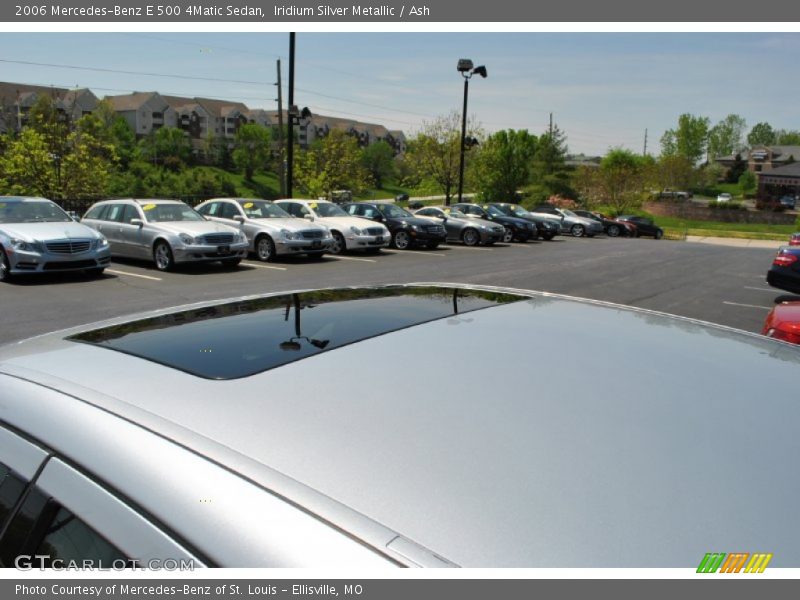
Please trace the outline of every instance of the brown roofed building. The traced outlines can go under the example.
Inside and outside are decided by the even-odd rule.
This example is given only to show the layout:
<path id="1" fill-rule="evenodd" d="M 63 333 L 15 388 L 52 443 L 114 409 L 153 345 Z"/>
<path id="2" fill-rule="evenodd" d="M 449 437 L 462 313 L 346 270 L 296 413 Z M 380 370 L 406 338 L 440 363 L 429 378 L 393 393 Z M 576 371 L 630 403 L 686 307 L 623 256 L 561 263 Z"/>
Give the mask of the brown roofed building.
<path id="1" fill-rule="evenodd" d="M 0 133 L 11 131 L 17 131 L 26 124 L 28 112 L 41 96 L 48 96 L 53 99 L 57 110 L 72 120 L 77 120 L 82 116 L 90 113 L 97 107 L 98 99 L 91 91 L 85 88 L 70 89 L 5 82 L 0 82 Z"/>

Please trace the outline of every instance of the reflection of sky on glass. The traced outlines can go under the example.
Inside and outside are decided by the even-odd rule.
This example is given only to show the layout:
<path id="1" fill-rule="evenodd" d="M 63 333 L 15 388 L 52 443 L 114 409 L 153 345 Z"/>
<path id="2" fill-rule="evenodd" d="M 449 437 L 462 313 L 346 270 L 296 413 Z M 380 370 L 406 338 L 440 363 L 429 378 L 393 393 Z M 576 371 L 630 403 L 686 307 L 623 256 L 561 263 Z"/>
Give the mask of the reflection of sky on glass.
<path id="1" fill-rule="evenodd" d="M 450 316 L 453 312 L 452 290 L 429 291 L 429 295 L 396 295 L 396 290 L 387 297 L 353 299 L 353 292 L 344 292 L 345 299 L 334 301 L 309 300 L 304 294 L 299 294 L 301 306 L 298 332 L 292 295 L 271 299 L 269 307 L 251 312 L 250 302 L 237 303 L 223 307 L 186 312 L 91 332 L 75 339 L 92 342 L 208 378 L 227 379 L 246 376 L 347 344 L 425 322 Z M 496 302 L 478 297 L 463 297 L 469 292 L 459 291 L 459 313 L 492 306 Z"/>

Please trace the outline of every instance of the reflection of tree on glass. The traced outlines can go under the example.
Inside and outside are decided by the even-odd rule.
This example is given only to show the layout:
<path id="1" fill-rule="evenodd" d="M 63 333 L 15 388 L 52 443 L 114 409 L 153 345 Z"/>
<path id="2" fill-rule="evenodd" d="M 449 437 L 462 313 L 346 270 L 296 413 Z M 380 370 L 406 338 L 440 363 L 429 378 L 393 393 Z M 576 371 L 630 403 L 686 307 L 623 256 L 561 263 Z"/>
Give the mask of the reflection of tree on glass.
<path id="1" fill-rule="evenodd" d="M 319 340 L 302 336 L 301 329 L 301 308 L 313 308 L 313 305 L 301 306 L 299 294 L 291 294 L 291 301 L 287 300 L 284 320 L 288 321 L 292 307 L 294 307 L 295 329 L 295 336 L 279 344 L 280 350 L 291 351 L 300 351 L 302 347 L 301 341 L 305 341 L 319 349 L 324 349 L 330 342 L 330 340 Z"/>

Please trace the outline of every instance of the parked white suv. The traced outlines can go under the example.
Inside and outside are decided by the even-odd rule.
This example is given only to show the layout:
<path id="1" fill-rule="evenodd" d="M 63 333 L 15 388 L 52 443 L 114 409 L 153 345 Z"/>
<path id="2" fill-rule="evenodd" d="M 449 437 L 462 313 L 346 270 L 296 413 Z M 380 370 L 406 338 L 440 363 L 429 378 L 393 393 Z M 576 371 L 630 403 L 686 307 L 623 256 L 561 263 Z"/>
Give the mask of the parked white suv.
<path id="1" fill-rule="evenodd" d="M 327 227 L 295 218 L 273 203 L 262 199 L 232 198 L 218 198 L 208 200 L 197 206 L 196 210 L 210 220 L 236 227 L 241 227 L 249 242 L 250 250 L 262 261 L 269 261 L 278 255 L 306 254 L 310 257 L 320 257 L 330 250 L 334 242 L 331 232 Z"/>
<path id="2" fill-rule="evenodd" d="M 364 218 L 351 216 L 335 203 L 324 200 L 282 199 L 274 203 L 293 216 L 316 222 L 330 229 L 333 239 L 332 253 L 338 254 L 347 250 L 354 250 L 377 251 L 389 245 L 391 238 L 389 230 L 383 225 Z"/>

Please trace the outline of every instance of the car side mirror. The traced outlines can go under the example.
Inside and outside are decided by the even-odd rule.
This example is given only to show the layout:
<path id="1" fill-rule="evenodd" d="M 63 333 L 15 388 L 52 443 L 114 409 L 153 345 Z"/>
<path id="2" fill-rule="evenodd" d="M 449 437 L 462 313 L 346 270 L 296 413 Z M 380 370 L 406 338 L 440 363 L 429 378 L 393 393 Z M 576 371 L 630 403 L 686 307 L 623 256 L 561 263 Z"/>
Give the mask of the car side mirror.
<path id="1" fill-rule="evenodd" d="M 233 216 L 233 220 L 238 222 L 239 223 L 244 223 L 245 219 L 245 217 L 237 214 Z"/>
<path id="2" fill-rule="evenodd" d="M 305 219 L 310 221 L 314 221 L 315 219 L 314 215 L 310 214 L 306 214 L 302 217 Z"/>
<path id="3" fill-rule="evenodd" d="M 143 223 L 142 219 L 136 218 L 134 218 L 130 220 L 130 224 L 133 225 L 140 227 L 143 227 Z"/>

